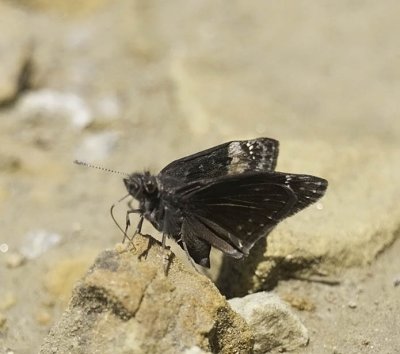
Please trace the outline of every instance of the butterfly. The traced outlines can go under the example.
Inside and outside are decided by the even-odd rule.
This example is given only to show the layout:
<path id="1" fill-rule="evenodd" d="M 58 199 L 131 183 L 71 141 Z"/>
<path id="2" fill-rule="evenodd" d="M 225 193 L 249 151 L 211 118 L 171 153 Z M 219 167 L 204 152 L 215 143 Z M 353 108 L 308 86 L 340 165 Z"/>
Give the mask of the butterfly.
<path id="1" fill-rule="evenodd" d="M 156 176 L 149 172 L 129 174 L 123 181 L 130 196 L 137 200 L 138 208 L 130 208 L 127 212 L 127 231 L 130 213 L 139 213 L 140 219 L 136 232 L 140 234 L 144 219 L 148 220 L 161 233 L 164 247 L 167 238 L 173 238 L 187 254 L 191 261 L 204 267 L 210 268 L 210 252 L 212 246 L 227 255 L 239 259 L 248 256 L 251 249 L 258 240 L 267 236 L 279 222 L 314 203 L 324 195 L 328 185 L 325 179 L 309 175 L 275 172 L 279 148 L 279 141 L 268 138 L 259 138 L 251 140 L 231 141 L 174 161 L 162 169 Z"/>

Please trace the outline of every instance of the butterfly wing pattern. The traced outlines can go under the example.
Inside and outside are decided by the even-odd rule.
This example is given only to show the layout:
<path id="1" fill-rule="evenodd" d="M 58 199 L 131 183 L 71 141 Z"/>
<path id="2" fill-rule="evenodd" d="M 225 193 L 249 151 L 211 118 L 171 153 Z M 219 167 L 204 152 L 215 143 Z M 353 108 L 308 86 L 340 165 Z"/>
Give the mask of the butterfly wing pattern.
<path id="1" fill-rule="evenodd" d="M 185 183 L 193 181 L 201 180 L 205 178 L 218 178 L 226 175 L 230 175 L 242 173 L 249 171 L 273 171 L 276 166 L 279 149 L 279 141 L 268 138 L 260 138 L 258 139 L 239 141 L 231 141 L 186 157 L 174 161 L 165 167 L 159 174 L 159 176 L 167 176 L 175 178 Z"/>
<path id="2" fill-rule="evenodd" d="M 226 254 L 239 259 L 247 256 L 254 245 L 261 237 L 266 237 L 277 224 L 285 218 L 294 214 L 315 202 L 324 195 L 328 184 L 326 180 L 315 176 L 275 172 L 279 148 L 279 142 L 268 137 L 249 140 L 228 142 L 172 162 L 168 165 L 156 176 L 133 174 L 125 183 L 129 192 L 140 204 L 141 216 L 146 218 L 160 231 L 169 236 L 173 237 L 195 262 L 205 267 L 210 267 L 209 255 L 212 246 Z"/>

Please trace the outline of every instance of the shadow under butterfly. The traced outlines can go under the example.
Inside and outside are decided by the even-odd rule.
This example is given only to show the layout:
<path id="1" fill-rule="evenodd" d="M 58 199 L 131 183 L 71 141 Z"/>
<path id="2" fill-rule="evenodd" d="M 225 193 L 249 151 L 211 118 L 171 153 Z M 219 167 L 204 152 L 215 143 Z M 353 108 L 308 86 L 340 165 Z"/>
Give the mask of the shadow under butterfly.
<path id="1" fill-rule="evenodd" d="M 135 212 L 141 216 L 135 234 L 140 233 L 144 219 L 148 220 L 162 235 L 162 243 L 165 248 L 167 237 L 173 238 L 187 254 L 190 260 L 204 267 L 210 268 L 210 250 L 214 247 L 229 256 L 239 259 L 248 256 L 251 249 L 258 240 L 266 237 L 279 222 L 312 204 L 323 196 L 327 188 L 328 183 L 325 179 L 309 175 L 275 172 L 279 148 L 278 140 L 266 138 L 228 142 L 174 161 L 161 170 L 158 175 L 152 175 L 148 172 L 128 174 L 124 181 L 128 194 L 139 202 L 137 210 L 129 204 L 124 240 L 128 237 L 126 233 L 130 224 L 129 215 Z"/>

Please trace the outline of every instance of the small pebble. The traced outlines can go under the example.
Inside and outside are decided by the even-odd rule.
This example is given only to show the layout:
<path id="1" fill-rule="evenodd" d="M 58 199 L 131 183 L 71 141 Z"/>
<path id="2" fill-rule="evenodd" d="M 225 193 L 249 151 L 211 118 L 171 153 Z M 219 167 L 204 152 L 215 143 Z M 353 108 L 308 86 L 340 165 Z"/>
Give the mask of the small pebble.
<path id="1" fill-rule="evenodd" d="M 126 245 L 125 245 L 122 243 L 119 243 L 115 244 L 115 251 L 117 251 L 119 253 L 124 253 L 126 250 Z"/>
<path id="2" fill-rule="evenodd" d="M 398 277 L 396 277 L 393 281 L 393 286 L 396 287 L 400 285 L 400 276 Z"/>
<path id="3" fill-rule="evenodd" d="M 362 345 L 367 346 L 370 344 L 370 340 L 366 339 L 363 339 L 361 342 Z"/>
<path id="4" fill-rule="evenodd" d="M 17 268 L 24 264 L 26 260 L 26 258 L 21 253 L 17 252 L 13 252 L 13 253 L 8 254 L 5 263 L 6 261 L 6 266 L 9 268 Z"/>
<path id="5" fill-rule="evenodd" d="M 348 307 L 352 309 L 353 309 L 357 308 L 357 304 L 353 301 L 351 301 L 348 303 Z"/>
<path id="6" fill-rule="evenodd" d="M 5 328 L 7 320 L 6 316 L 2 313 L 0 313 L 0 330 L 3 330 Z"/>
<path id="7" fill-rule="evenodd" d="M 42 305 L 48 308 L 52 308 L 54 307 L 56 303 L 54 299 L 48 298 L 45 299 L 41 301 Z"/>
<path id="8" fill-rule="evenodd" d="M 301 311 L 311 311 L 315 310 L 315 305 L 310 299 L 303 297 L 294 296 L 289 294 L 282 295 L 282 299 L 291 305 L 292 307 L 297 309 Z"/>
<path id="9" fill-rule="evenodd" d="M 0 300 L 0 310 L 7 310 L 14 306 L 16 303 L 16 297 L 11 293 L 8 293 L 4 294 L 0 294 L 1 295 Z"/>
<path id="10" fill-rule="evenodd" d="M 8 244 L 4 243 L 0 244 L 0 252 L 4 253 L 8 252 L 9 248 Z"/>
<path id="11" fill-rule="evenodd" d="M 36 320 L 39 325 L 46 326 L 50 324 L 52 320 L 51 314 L 46 311 L 41 311 L 35 315 L 36 319 Z"/>

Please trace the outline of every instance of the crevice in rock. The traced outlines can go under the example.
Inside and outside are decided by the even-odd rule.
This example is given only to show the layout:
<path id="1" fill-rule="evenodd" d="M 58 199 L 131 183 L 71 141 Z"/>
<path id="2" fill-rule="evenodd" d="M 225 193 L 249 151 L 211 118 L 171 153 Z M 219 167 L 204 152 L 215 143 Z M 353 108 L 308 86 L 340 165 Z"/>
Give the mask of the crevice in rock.
<path id="1" fill-rule="evenodd" d="M 122 320 L 126 321 L 133 317 L 134 317 L 135 313 L 130 312 L 123 304 L 108 292 L 101 288 L 95 286 L 79 287 L 77 292 L 77 296 L 72 299 L 73 304 L 84 308 L 87 314 L 96 313 L 100 313 L 109 309 L 118 317 Z"/>

